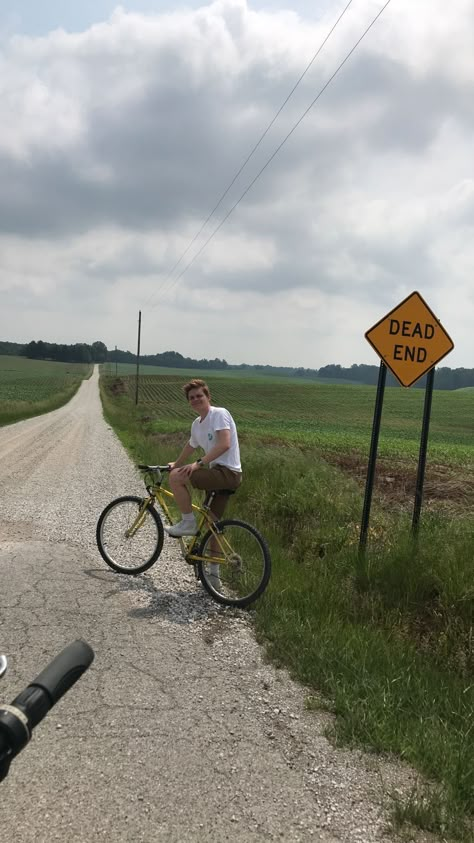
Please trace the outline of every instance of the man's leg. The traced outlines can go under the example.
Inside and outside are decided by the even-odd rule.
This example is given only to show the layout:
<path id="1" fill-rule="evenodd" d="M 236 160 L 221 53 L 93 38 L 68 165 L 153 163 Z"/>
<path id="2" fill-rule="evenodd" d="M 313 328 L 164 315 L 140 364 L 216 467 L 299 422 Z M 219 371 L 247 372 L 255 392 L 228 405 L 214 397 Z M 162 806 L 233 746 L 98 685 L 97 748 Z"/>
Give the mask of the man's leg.
<path id="1" fill-rule="evenodd" d="M 216 494 L 212 503 L 210 513 L 214 521 L 218 521 L 222 518 L 226 506 L 228 502 L 228 495 L 220 494 Z M 217 562 L 215 563 L 209 562 L 210 579 L 211 585 L 219 592 L 222 587 L 220 576 L 220 564 Z M 223 554 L 217 538 L 213 535 L 209 544 L 211 558 L 213 556 L 217 558 Z"/>
<path id="2" fill-rule="evenodd" d="M 179 537 L 187 535 L 195 535 L 197 531 L 196 520 L 192 508 L 191 496 L 187 485 L 188 481 L 185 479 L 181 479 L 180 475 L 175 471 L 171 471 L 170 476 L 170 487 L 173 493 L 175 501 L 182 516 L 181 521 L 167 529 L 168 534 L 172 537 Z"/>
<path id="3" fill-rule="evenodd" d="M 240 476 L 222 467 L 217 467 L 212 469 L 197 471 L 192 475 L 192 485 L 196 488 L 202 489 L 208 492 L 213 491 L 219 492 L 214 497 L 211 506 L 210 515 L 214 521 L 221 520 L 229 499 L 229 494 L 219 494 L 220 490 L 236 489 L 240 483 Z M 217 562 L 209 561 L 209 582 L 218 592 L 222 587 L 220 579 L 221 565 Z M 217 558 L 222 557 L 222 549 L 217 538 L 212 536 L 209 543 L 207 554 L 211 560 L 213 556 Z"/>
<path id="4" fill-rule="evenodd" d="M 170 487 L 174 495 L 175 501 L 182 515 L 188 514 L 192 514 L 191 496 L 187 485 L 189 481 L 186 479 L 181 479 L 179 474 L 175 471 L 171 470 L 169 477 L 169 481 Z"/>

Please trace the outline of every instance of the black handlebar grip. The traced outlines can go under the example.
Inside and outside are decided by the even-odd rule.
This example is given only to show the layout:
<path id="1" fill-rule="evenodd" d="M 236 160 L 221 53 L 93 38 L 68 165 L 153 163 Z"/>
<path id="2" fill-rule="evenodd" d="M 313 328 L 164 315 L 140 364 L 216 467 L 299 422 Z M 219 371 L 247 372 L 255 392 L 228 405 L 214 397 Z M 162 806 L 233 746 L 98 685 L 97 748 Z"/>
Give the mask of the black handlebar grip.
<path id="1" fill-rule="evenodd" d="M 44 690 L 50 698 L 52 706 L 71 688 L 93 661 L 94 657 L 94 650 L 84 641 L 79 639 L 73 642 L 63 649 L 43 671 L 31 682 L 30 686 L 38 687 Z"/>
<path id="2" fill-rule="evenodd" d="M 90 665 L 94 658 L 94 652 L 88 644 L 81 640 L 76 640 L 61 651 L 58 655 L 15 699 L 10 706 L 0 706 L 0 782 L 7 775 L 10 762 L 29 741 L 33 729 L 46 715 L 50 709 L 73 685 Z"/>

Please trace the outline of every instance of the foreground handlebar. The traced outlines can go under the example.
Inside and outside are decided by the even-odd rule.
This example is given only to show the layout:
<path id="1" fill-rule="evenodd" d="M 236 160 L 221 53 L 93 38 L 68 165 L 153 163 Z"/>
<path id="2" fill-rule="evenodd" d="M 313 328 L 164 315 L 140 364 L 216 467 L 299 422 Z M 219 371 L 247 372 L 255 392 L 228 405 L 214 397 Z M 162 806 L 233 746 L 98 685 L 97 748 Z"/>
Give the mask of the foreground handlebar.
<path id="1" fill-rule="evenodd" d="M 94 653 L 91 647 L 83 640 L 76 640 L 61 651 L 56 657 L 14 700 L 10 705 L 0 704 L 0 782 L 7 774 L 11 760 L 25 747 L 31 737 L 33 728 L 38 724 L 61 697 L 71 688 L 93 661 Z"/>
<path id="2" fill-rule="evenodd" d="M 94 653 L 91 647 L 85 642 L 81 640 L 76 640 L 65 648 L 36 678 L 29 687 L 40 687 L 50 696 L 52 707 L 71 688 L 93 661 Z"/>

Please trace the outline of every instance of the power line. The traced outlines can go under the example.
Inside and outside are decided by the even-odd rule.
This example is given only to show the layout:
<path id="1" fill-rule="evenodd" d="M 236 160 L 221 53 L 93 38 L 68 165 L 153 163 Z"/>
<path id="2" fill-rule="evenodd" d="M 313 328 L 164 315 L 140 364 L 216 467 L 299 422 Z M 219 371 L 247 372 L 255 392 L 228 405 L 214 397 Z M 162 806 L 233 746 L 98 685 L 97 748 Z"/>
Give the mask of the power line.
<path id="1" fill-rule="evenodd" d="M 234 211 L 275 157 L 284 145 L 307 115 L 362 41 L 392 0 L 387 1 L 371 22 L 334 72 L 321 89 L 315 98 L 289 132 L 241 195 L 191 260 L 171 284 L 168 288 L 167 292 L 169 292 L 196 260 Z"/>
<path id="2" fill-rule="evenodd" d="M 153 292 L 145 304 L 145 306 L 149 304 L 154 297 L 160 293 L 179 265 L 201 234 L 244 169 L 249 162 L 260 145 L 307 73 L 320 53 L 334 31 L 348 10 L 354 0 L 349 0 L 345 7 L 327 34 L 303 72 L 298 79 L 282 104 L 264 131 L 247 156 L 247 157 L 205 220 L 184 251 L 169 272 L 159 288 Z"/>

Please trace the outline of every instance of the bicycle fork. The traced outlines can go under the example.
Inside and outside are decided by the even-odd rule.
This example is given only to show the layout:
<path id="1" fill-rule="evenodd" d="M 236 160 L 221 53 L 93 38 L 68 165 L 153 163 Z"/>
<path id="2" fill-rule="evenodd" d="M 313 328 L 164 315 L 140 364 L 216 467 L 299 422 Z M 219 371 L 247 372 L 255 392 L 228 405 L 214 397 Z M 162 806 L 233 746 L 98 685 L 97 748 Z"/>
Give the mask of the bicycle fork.
<path id="1" fill-rule="evenodd" d="M 132 538 L 135 534 L 140 528 L 144 522 L 147 512 L 150 506 L 153 506 L 153 498 L 148 498 L 144 500 L 137 517 L 133 523 L 125 532 L 126 538 Z"/>

